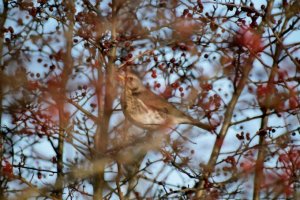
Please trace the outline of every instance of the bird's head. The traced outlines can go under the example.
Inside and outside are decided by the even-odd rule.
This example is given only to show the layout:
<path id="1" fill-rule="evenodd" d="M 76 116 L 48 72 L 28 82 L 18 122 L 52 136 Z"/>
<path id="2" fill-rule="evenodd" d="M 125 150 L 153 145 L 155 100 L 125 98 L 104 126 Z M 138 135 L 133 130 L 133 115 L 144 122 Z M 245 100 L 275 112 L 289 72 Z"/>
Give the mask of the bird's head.
<path id="1" fill-rule="evenodd" d="M 121 83 L 125 88 L 130 90 L 135 93 L 138 92 L 140 92 L 145 89 L 142 82 L 139 78 L 139 77 L 132 73 L 127 72 L 123 74 L 119 74 L 118 77 Z"/>

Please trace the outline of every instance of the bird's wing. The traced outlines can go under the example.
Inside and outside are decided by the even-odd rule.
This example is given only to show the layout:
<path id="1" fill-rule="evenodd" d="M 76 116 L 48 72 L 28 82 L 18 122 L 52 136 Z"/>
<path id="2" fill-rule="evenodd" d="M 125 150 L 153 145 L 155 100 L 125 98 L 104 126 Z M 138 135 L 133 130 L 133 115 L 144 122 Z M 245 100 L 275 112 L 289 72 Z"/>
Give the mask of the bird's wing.
<path id="1" fill-rule="evenodd" d="M 143 92 L 137 97 L 142 100 L 145 104 L 145 105 L 153 109 L 156 109 L 161 112 L 166 113 L 166 114 L 175 116 L 189 120 L 190 118 L 183 113 L 183 112 L 179 110 L 169 102 L 165 99 L 160 96 L 157 95 L 148 90 L 148 91 Z"/>
<path id="2" fill-rule="evenodd" d="M 196 126 L 202 129 L 210 131 L 214 129 L 215 128 L 211 126 L 198 121 L 187 115 L 178 109 L 165 99 L 155 94 L 150 91 L 144 91 L 139 94 L 138 97 L 144 104 L 150 108 L 155 109 L 162 113 L 172 116 L 176 116 L 176 123 L 183 124 L 191 124 Z"/>

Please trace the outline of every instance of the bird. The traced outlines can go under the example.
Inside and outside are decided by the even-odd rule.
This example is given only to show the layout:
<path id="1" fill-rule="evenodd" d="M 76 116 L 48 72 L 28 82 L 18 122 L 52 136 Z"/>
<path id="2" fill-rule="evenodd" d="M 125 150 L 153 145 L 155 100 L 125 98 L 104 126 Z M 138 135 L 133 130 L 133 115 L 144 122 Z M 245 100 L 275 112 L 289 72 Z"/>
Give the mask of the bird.
<path id="1" fill-rule="evenodd" d="M 118 79 L 120 83 L 123 88 L 123 92 L 121 94 L 121 104 L 122 110 L 126 118 L 135 125 L 141 128 L 152 131 L 158 130 L 165 127 L 171 127 L 175 125 L 182 124 L 189 124 L 200 128 L 208 131 L 212 131 L 214 129 L 211 125 L 203 123 L 187 115 L 183 112 L 179 110 L 172 104 L 162 97 L 154 93 L 143 85 L 142 81 L 140 80 L 138 76 L 131 72 L 127 72 L 123 73 L 118 73 Z"/>

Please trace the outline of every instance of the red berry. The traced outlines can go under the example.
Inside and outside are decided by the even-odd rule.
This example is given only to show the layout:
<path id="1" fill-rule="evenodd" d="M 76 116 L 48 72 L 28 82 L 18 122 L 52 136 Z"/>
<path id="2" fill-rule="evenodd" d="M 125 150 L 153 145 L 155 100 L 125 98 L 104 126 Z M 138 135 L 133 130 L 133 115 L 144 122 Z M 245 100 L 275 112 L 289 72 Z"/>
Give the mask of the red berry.
<path id="1" fill-rule="evenodd" d="M 53 70 L 57 67 L 55 65 L 51 65 L 50 68 L 50 70 Z"/>
<path id="2" fill-rule="evenodd" d="M 52 162 L 53 164 L 57 163 L 57 159 L 54 155 L 52 158 Z"/>
<path id="3" fill-rule="evenodd" d="M 188 9 L 184 9 L 183 14 L 183 16 L 187 16 L 185 15 L 189 14 L 189 10 Z"/>
<path id="4" fill-rule="evenodd" d="M 125 47 L 129 47 L 130 46 L 130 42 L 125 42 Z"/>
<path id="5" fill-rule="evenodd" d="M 38 179 L 40 179 L 42 178 L 42 173 L 40 171 L 37 173 Z"/>
<path id="6" fill-rule="evenodd" d="M 179 87 L 179 84 L 176 82 L 175 82 L 171 84 L 171 87 L 175 89 Z"/>
<path id="7" fill-rule="evenodd" d="M 250 140 L 250 133 L 246 133 L 246 139 L 249 140 Z"/>
<path id="8" fill-rule="evenodd" d="M 13 173 L 13 166 L 7 161 L 5 161 L 5 165 L 2 167 L 2 171 L 4 175 L 11 176 Z"/>

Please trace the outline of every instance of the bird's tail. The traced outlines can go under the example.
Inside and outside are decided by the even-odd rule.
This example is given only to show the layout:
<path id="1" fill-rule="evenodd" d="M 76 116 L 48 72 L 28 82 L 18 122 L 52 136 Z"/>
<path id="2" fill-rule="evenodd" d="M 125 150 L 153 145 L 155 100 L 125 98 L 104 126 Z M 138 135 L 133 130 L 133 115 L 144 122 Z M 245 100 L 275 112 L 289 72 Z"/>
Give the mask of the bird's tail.
<path id="1" fill-rule="evenodd" d="M 209 131 L 211 131 L 215 129 L 216 128 L 212 126 L 212 125 L 200 122 L 192 118 L 190 118 L 190 122 L 184 123 L 185 124 L 190 124 L 194 126 L 196 126 L 202 129 Z"/>
<path id="2" fill-rule="evenodd" d="M 192 122 L 191 124 L 205 130 L 210 131 L 214 130 L 215 128 L 212 126 L 211 125 L 196 121 L 197 122 Z"/>

